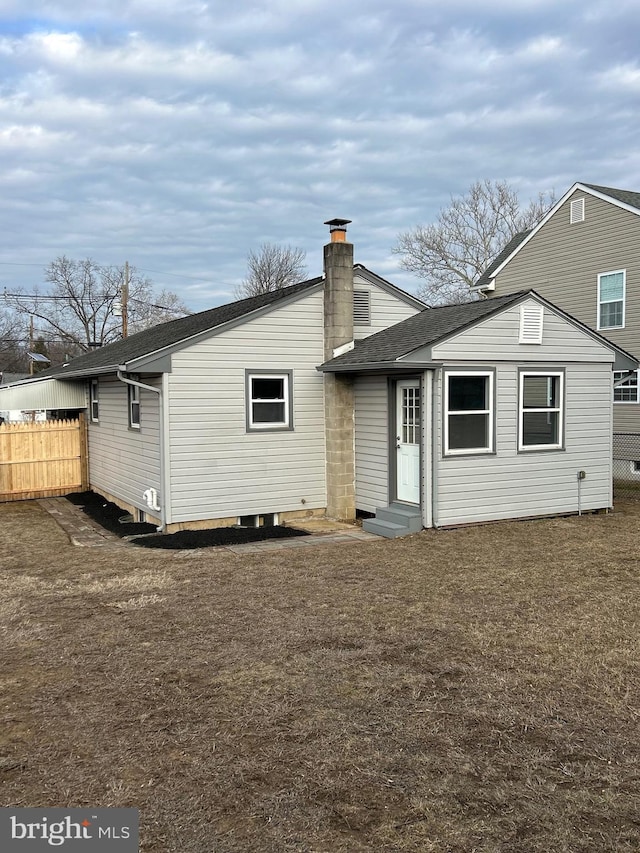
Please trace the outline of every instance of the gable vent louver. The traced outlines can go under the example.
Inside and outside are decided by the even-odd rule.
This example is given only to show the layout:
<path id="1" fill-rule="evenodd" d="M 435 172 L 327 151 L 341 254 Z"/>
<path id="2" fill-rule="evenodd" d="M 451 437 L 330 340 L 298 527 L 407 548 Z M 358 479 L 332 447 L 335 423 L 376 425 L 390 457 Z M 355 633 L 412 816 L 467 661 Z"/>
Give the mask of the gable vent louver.
<path id="1" fill-rule="evenodd" d="M 543 331 L 543 306 L 530 304 L 528 305 L 522 305 L 520 309 L 520 324 L 519 343 L 524 344 L 541 344 Z"/>
<path id="2" fill-rule="evenodd" d="M 572 201 L 570 204 L 570 224 L 575 224 L 584 221 L 585 217 L 585 198 L 581 198 Z"/>
<path id="3" fill-rule="evenodd" d="M 371 325 L 371 302 L 370 298 L 371 294 L 368 290 L 354 290 L 353 295 L 353 319 L 354 325 Z"/>

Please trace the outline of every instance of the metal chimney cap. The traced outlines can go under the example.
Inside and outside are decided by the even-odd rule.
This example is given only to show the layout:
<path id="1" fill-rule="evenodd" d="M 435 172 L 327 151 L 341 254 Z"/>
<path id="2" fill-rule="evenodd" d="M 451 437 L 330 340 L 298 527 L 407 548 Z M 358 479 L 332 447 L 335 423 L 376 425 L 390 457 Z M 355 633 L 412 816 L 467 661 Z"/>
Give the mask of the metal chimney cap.
<path id="1" fill-rule="evenodd" d="M 323 223 L 330 226 L 330 232 L 336 230 L 347 231 L 346 226 L 353 221 L 345 219 L 338 218 L 334 218 Z"/>

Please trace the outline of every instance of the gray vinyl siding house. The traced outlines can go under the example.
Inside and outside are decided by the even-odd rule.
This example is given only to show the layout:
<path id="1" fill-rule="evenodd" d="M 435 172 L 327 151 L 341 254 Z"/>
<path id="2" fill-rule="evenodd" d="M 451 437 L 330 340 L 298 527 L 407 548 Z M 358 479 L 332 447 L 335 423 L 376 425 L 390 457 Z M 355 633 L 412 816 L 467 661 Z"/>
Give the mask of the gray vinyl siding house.
<path id="1" fill-rule="evenodd" d="M 235 524 L 240 520 L 272 517 L 288 524 L 318 514 L 352 521 L 358 511 L 369 516 L 364 526 L 387 537 L 433 527 L 611 508 L 612 502 L 612 369 L 636 370 L 635 359 L 531 290 L 462 305 L 428 309 L 418 300 L 353 261 L 353 246 L 346 241 L 346 220 L 331 220 L 331 241 L 324 249 L 324 275 L 269 294 L 238 301 L 149 329 L 79 358 L 29 384 L 31 398 L 46 383 L 75 388 L 87 398 L 90 487 L 138 517 L 156 521 L 164 531 Z"/>
<path id="2" fill-rule="evenodd" d="M 476 289 L 490 297 L 503 295 L 525 288 L 532 288 L 582 322 L 600 332 L 618 346 L 632 353 L 640 352 L 640 193 L 588 184 L 575 184 L 551 210 L 536 228 L 517 236 L 476 284 Z M 637 459 L 640 459 L 640 400 L 635 379 L 625 387 L 621 385 L 614 401 L 614 434 L 639 434 Z M 599 278 L 620 272 L 624 291 L 621 322 L 610 322 L 599 315 Z"/>
<path id="3" fill-rule="evenodd" d="M 277 516 L 281 520 L 325 513 L 327 500 L 324 379 L 316 368 L 324 359 L 324 277 L 319 277 L 273 294 L 268 294 L 168 323 L 82 356 L 38 382 L 81 391 L 87 410 L 90 487 L 138 517 L 156 521 L 166 529 L 233 524 L 241 517 Z M 415 314 L 425 307 L 420 301 L 360 265 L 353 266 L 353 287 L 359 294 L 352 336 L 361 339 Z M 251 377 L 286 377 L 290 422 L 275 429 L 250 428 L 248 382 Z M 139 424 L 130 424 L 129 387 L 123 379 L 133 380 L 139 387 Z"/>
<path id="4" fill-rule="evenodd" d="M 601 509 L 612 506 L 612 370 L 614 362 L 631 369 L 637 362 L 531 291 L 496 299 L 427 311 L 356 345 L 353 350 L 325 363 L 321 369 L 352 377 L 355 393 L 356 501 L 358 508 L 377 515 L 365 523 L 365 529 L 391 536 L 405 533 L 407 506 L 413 505 L 422 527 L 442 526 Z M 411 439 L 419 446 L 412 463 L 415 467 L 413 500 L 407 498 L 401 460 L 405 412 L 398 393 L 406 394 L 413 384 L 420 400 L 419 428 Z M 460 413 L 451 408 L 452 383 L 468 381 L 484 386 L 481 411 L 470 411 L 462 398 Z M 466 417 L 481 434 L 478 447 L 469 447 L 463 430 L 456 445 L 446 433 Z M 522 342 L 523 311 L 539 321 L 540 341 Z M 526 419 L 544 420 L 541 437 L 530 440 Z M 538 411 L 531 411 L 522 396 L 533 392 Z M 555 432 L 548 430 L 548 420 L 555 419 Z M 545 399 L 551 385 L 556 400 Z M 399 506 L 401 516 L 392 515 Z"/>
<path id="5" fill-rule="evenodd" d="M 158 395 L 142 389 L 140 393 L 141 422 L 139 430 L 129 428 L 127 387 L 115 377 L 107 375 L 98 378 L 98 396 L 99 416 L 97 421 L 92 420 L 90 410 L 88 420 L 88 449 L 90 486 L 106 496 L 118 498 L 126 509 L 149 510 L 141 495 L 149 488 L 161 489 L 161 469 L 159 451 L 159 415 Z M 145 383 L 157 387 L 161 387 L 162 377 L 145 377 Z"/>

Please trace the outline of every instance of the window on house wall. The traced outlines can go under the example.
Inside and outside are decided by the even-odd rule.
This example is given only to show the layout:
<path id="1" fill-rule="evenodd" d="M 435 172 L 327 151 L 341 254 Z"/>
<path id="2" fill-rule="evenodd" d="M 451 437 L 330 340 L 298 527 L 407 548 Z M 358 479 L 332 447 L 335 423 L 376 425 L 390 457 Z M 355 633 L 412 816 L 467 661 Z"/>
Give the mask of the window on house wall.
<path id="1" fill-rule="evenodd" d="M 558 449 L 562 447 L 564 430 L 563 391 L 564 374 L 560 372 L 553 373 L 543 372 L 529 372 L 521 371 L 520 376 L 519 401 L 519 450 Z"/>
<path id="2" fill-rule="evenodd" d="M 291 407 L 292 387 L 292 371 L 277 372 L 257 371 L 247 371 L 246 375 L 247 413 L 247 429 L 251 431 L 256 430 L 287 430 L 293 428 Z"/>
<path id="3" fill-rule="evenodd" d="M 90 385 L 90 413 L 91 421 L 97 423 L 99 420 L 99 385 L 98 380 L 91 380 Z"/>
<path id="4" fill-rule="evenodd" d="M 470 453 L 493 453 L 494 433 L 493 372 L 478 372 L 468 373 L 453 371 L 445 373 L 444 452 L 448 455 Z"/>
<path id="5" fill-rule="evenodd" d="M 128 393 L 128 397 L 129 427 L 135 429 L 140 429 L 140 387 L 133 385 L 127 385 Z"/>
<path id="6" fill-rule="evenodd" d="M 354 325 L 360 326 L 365 325 L 367 326 L 371 324 L 371 295 L 369 290 L 361 290 L 355 289 L 353 293 L 353 319 Z"/>
<path id="7" fill-rule="evenodd" d="M 614 403 L 639 403 L 638 392 L 638 371 L 635 371 L 618 385 L 615 384 L 621 381 L 628 373 L 628 371 L 614 371 L 613 378 L 614 378 Z"/>
<path id="8" fill-rule="evenodd" d="M 584 221 L 585 217 L 585 198 L 579 198 L 570 202 L 570 224 L 575 224 Z"/>
<path id="9" fill-rule="evenodd" d="M 598 329 L 623 328 L 625 323 L 625 305 L 626 273 L 623 269 L 598 275 Z"/>

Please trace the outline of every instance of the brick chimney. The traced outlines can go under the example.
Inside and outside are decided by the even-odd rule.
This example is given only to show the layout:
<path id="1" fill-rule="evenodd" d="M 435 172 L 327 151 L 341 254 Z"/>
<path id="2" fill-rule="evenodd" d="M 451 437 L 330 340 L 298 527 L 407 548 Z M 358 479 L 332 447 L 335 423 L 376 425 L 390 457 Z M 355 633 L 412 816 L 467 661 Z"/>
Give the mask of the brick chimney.
<path id="1" fill-rule="evenodd" d="M 324 373 L 327 499 L 327 516 L 344 520 L 354 520 L 355 514 L 354 396 L 352 378 L 336 374 Z M 324 222 L 330 229 L 330 241 L 324 248 L 324 268 L 325 278 L 324 301 L 324 348 L 325 360 L 332 359 L 335 349 L 353 340 L 353 245 L 346 240 L 346 227 L 351 220 L 335 219 Z"/>

